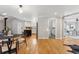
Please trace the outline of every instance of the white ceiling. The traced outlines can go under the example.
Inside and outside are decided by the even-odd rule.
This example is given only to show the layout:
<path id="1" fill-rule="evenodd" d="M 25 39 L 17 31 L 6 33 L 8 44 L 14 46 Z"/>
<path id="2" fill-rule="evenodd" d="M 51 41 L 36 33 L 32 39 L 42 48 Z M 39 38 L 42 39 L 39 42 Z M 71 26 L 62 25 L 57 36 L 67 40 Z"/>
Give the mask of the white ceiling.
<path id="1" fill-rule="evenodd" d="M 12 16 L 17 18 L 26 20 L 27 19 L 32 19 L 34 17 L 51 17 L 64 15 L 65 12 L 70 12 L 72 10 L 73 11 L 78 9 L 79 11 L 79 5 L 23 5 L 22 9 L 23 11 L 23 12 L 21 15 L 18 11 L 19 7 L 18 5 L 0 5 L 0 15 L 2 15 L 2 13 L 7 13 L 7 16 Z M 56 14 L 56 15 L 55 16 L 55 14 Z"/>

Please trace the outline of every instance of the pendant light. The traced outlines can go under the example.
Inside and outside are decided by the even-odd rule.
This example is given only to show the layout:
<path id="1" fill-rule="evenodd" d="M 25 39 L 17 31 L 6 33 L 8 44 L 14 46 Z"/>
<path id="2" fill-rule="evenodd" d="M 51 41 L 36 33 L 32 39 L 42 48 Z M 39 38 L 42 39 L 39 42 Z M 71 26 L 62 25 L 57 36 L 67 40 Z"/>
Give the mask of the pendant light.
<path id="1" fill-rule="evenodd" d="M 18 8 L 19 13 L 23 13 L 22 7 L 24 6 L 20 5 L 19 6 L 19 10 Z"/>

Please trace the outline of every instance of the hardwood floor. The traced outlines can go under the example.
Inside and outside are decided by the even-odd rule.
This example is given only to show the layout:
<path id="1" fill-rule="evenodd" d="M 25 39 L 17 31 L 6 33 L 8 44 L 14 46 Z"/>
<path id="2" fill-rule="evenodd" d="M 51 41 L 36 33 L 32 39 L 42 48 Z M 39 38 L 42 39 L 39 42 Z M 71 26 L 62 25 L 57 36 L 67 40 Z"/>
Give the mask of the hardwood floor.
<path id="1" fill-rule="evenodd" d="M 35 35 L 31 35 L 33 36 L 26 38 L 27 40 L 27 47 L 25 43 L 20 44 L 20 49 L 18 50 L 18 54 L 65 54 L 70 53 L 66 51 L 68 50 L 72 50 L 70 48 L 64 45 L 64 44 L 70 44 L 71 41 L 73 41 L 73 44 L 78 44 L 79 46 L 79 40 L 75 41 L 77 40 L 68 40 L 68 38 L 64 38 L 63 40 L 53 39 L 42 39 L 36 40 L 36 36 Z M 70 43 L 68 43 L 68 42 L 69 42 Z"/>
<path id="2" fill-rule="evenodd" d="M 63 44 L 64 43 L 63 40 L 51 40 L 53 39 L 49 40 L 44 40 L 40 39 L 38 43 L 38 47 L 40 47 L 38 49 L 39 53 L 48 54 L 63 54 L 65 51 Z"/>
<path id="3" fill-rule="evenodd" d="M 37 43 L 36 36 L 34 35 L 30 36 L 32 37 L 28 37 L 26 38 L 27 44 L 26 46 L 26 43 L 24 43 L 20 44 L 20 47 L 18 51 L 18 54 L 29 54 L 34 53 L 38 53 L 38 50 L 35 49 L 38 49 L 37 46 L 38 48 Z"/>
<path id="4" fill-rule="evenodd" d="M 33 36 L 27 38 L 27 47 L 25 43 L 22 43 L 20 46 L 20 50 L 19 48 L 18 54 L 61 54 L 65 53 L 65 50 L 63 44 L 64 43 L 63 40 L 56 40 L 48 39 L 50 40 L 44 39 L 39 39 L 37 42 L 35 35 L 31 35 Z"/>

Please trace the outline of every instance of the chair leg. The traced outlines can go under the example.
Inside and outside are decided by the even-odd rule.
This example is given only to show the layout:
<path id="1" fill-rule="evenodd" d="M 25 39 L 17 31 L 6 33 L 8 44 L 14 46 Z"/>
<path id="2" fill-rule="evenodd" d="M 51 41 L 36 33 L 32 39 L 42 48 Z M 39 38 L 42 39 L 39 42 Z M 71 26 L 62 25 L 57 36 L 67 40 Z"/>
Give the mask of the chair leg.
<path id="1" fill-rule="evenodd" d="M 19 42 L 17 42 L 16 44 L 18 51 L 19 49 Z"/>
<path id="2" fill-rule="evenodd" d="M 2 54 L 2 48 L 0 44 L 0 54 Z"/>
<path id="3" fill-rule="evenodd" d="M 18 47 L 16 42 L 16 44 L 16 55 L 17 53 Z"/>
<path id="4" fill-rule="evenodd" d="M 0 40 L 0 54 L 2 54 L 2 40 Z"/>
<path id="5" fill-rule="evenodd" d="M 27 40 L 25 35 L 24 38 L 25 40 L 24 41 L 27 47 Z"/>

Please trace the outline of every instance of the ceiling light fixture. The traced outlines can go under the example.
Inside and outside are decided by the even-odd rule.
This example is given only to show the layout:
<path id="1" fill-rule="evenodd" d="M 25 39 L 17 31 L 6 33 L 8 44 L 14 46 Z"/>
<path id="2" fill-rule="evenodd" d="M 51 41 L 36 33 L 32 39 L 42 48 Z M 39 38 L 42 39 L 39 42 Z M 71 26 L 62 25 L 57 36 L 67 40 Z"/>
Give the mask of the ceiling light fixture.
<path id="1" fill-rule="evenodd" d="M 24 6 L 20 5 L 19 6 L 19 10 L 18 8 L 19 13 L 23 13 L 22 7 Z"/>
<path id="2" fill-rule="evenodd" d="M 2 13 L 2 15 L 6 16 L 8 14 L 6 13 Z"/>
<path id="3" fill-rule="evenodd" d="M 54 15 L 57 15 L 57 12 L 54 12 Z"/>

